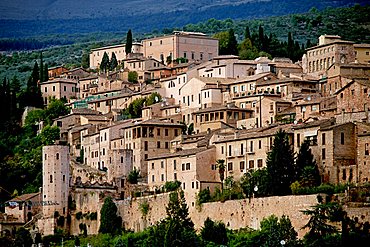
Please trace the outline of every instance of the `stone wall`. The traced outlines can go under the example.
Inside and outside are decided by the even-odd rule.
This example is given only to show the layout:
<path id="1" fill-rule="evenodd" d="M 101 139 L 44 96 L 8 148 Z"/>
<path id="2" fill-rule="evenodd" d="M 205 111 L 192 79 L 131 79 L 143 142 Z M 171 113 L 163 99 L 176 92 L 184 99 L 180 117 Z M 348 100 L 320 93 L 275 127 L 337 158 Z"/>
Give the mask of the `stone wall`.
<path id="1" fill-rule="evenodd" d="M 229 229 L 238 229 L 244 227 L 249 227 L 258 229 L 263 218 L 265 218 L 273 214 L 279 217 L 286 214 L 290 219 L 300 238 L 307 232 L 301 229 L 308 221 L 308 217 L 304 215 L 301 211 L 307 209 L 311 206 L 317 204 L 317 195 L 307 195 L 303 196 L 295 196 L 273 197 L 260 198 L 237 200 L 222 202 L 204 203 L 200 210 L 195 207 L 190 207 L 189 213 L 195 225 L 196 229 L 200 229 L 208 216 L 213 220 L 222 221 Z M 126 229 L 131 229 L 135 231 L 141 231 L 146 227 L 154 224 L 158 221 L 166 217 L 166 207 L 168 203 L 169 193 L 159 195 L 139 198 L 131 201 L 125 200 L 116 202 L 118 207 Z M 140 209 L 141 203 L 148 203 L 150 208 L 148 214 L 144 217 Z"/>

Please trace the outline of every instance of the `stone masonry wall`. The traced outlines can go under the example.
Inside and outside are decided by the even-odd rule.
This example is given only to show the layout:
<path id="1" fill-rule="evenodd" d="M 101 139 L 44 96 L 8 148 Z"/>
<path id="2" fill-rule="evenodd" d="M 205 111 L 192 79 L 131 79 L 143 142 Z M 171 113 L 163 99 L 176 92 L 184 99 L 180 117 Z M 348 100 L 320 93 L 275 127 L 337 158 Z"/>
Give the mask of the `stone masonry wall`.
<path id="1" fill-rule="evenodd" d="M 236 200 L 231 201 L 207 203 L 203 204 L 200 210 L 195 208 L 190 207 L 189 213 L 195 225 L 195 229 L 200 229 L 208 216 L 213 220 L 222 221 L 229 229 L 236 229 L 244 227 L 250 227 L 255 229 L 259 228 L 261 220 L 273 214 L 279 217 L 283 215 L 289 216 L 293 226 L 298 233 L 300 239 L 307 231 L 301 229 L 308 221 L 308 217 L 304 215 L 301 211 L 307 209 L 311 206 L 317 204 L 317 195 L 307 195 L 303 196 L 294 196 L 272 197 Z M 139 198 L 131 201 L 117 201 L 118 208 L 126 229 L 131 229 L 135 231 L 141 231 L 146 227 L 154 224 L 158 221 L 166 217 L 166 207 L 168 203 L 169 193 L 159 195 Z M 140 209 L 140 205 L 144 202 L 148 202 L 150 209 L 148 215 L 144 217 Z"/>

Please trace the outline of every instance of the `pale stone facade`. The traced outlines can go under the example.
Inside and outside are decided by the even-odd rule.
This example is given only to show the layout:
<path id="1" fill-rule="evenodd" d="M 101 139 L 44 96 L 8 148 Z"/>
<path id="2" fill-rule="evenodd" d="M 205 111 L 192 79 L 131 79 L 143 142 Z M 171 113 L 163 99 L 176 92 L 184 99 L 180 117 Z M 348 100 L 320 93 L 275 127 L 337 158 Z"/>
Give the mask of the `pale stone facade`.
<path id="1" fill-rule="evenodd" d="M 40 83 L 40 87 L 45 105 L 49 104 L 50 100 L 50 98 L 62 99 L 69 100 L 77 97 L 78 95 L 78 83 L 72 80 L 66 79 L 56 79 L 49 81 Z"/>
<path id="2" fill-rule="evenodd" d="M 156 59 L 160 61 L 166 62 L 168 56 L 171 60 L 175 60 L 182 57 L 192 61 L 192 60 L 205 61 L 209 60 L 218 55 L 218 40 L 207 36 L 201 33 L 184 32 L 180 31 L 175 31 L 174 34 L 166 36 L 147 39 L 142 41 L 142 51 L 145 57 L 151 57 Z"/>

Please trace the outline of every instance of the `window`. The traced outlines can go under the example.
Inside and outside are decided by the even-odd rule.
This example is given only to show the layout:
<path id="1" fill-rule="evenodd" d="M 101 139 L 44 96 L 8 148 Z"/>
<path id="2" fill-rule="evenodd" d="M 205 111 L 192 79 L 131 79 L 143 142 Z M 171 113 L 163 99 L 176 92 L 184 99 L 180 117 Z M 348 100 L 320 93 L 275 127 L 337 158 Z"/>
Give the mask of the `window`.
<path id="1" fill-rule="evenodd" d="M 344 134 L 345 133 L 341 132 L 341 140 L 340 140 L 342 145 L 344 145 Z"/>
<path id="2" fill-rule="evenodd" d="M 161 167 L 163 170 L 164 166 L 164 161 L 161 161 Z"/>
<path id="3" fill-rule="evenodd" d="M 164 174 L 161 174 L 161 181 L 164 181 Z"/>
<path id="4" fill-rule="evenodd" d="M 177 173 L 174 173 L 174 180 L 177 180 Z"/>
<path id="5" fill-rule="evenodd" d="M 190 170 L 190 163 L 186 163 L 186 170 Z"/>
<path id="6" fill-rule="evenodd" d="M 228 156 L 232 156 L 232 147 L 230 144 L 228 147 Z"/>
<path id="7" fill-rule="evenodd" d="M 168 149 L 169 149 L 169 142 L 165 142 L 165 148 Z"/>
<path id="8" fill-rule="evenodd" d="M 262 147 L 262 142 L 263 141 L 259 140 L 259 149 L 263 148 Z"/>
<path id="9" fill-rule="evenodd" d="M 301 143 L 300 138 L 300 134 L 297 134 L 297 147 L 300 147 Z"/>
<path id="10" fill-rule="evenodd" d="M 221 154 L 224 154 L 224 146 L 221 146 Z"/>
<path id="11" fill-rule="evenodd" d="M 148 151 L 148 141 L 145 141 L 144 144 L 144 151 Z"/>
<path id="12" fill-rule="evenodd" d="M 53 178 L 51 174 L 50 177 L 50 183 L 53 183 Z"/>
<path id="13" fill-rule="evenodd" d="M 344 168 L 342 171 L 342 179 L 345 180 L 347 179 L 346 172 L 346 171 Z"/>
<path id="14" fill-rule="evenodd" d="M 262 159 L 258 159 L 257 161 L 257 165 L 259 168 L 262 167 L 263 160 Z"/>
<path id="15" fill-rule="evenodd" d="M 253 141 L 250 141 L 250 152 L 253 152 Z"/>
<path id="16" fill-rule="evenodd" d="M 160 136 L 160 129 L 157 129 L 157 136 Z"/>
<path id="17" fill-rule="evenodd" d="M 56 160 L 59 160 L 59 153 L 56 153 Z"/>
<path id="18" fill-rule="evenodd" d="M 152 182 L 155 182 L 155 175 L 152 175 Z"/>
<path id="19" fill-rule="evenodd" d="M 176 167 L 176 160 L 173 161 L 174 170 L 178 169 Z"/>
<path id="20" fill-rule="evenodd" d="M 152 169 L 154 169 L 155 165 L 156 164 L 152 163 Z"/>
<path id="21" fill-rule="evenodd" d="M 254 168 L 254 160 L 249 160 L 249 168 L 252 169 Z"/>
<path id="22" fill-rule="evenodd" d="M 233 163 L 231 162 L 229 163 L 228 164 L 228 171 L 232 171 L 233 169 Z"/>
<path id="23" fill-rule="evenodd" d="M 322 133 L 322 145 L 325 145 L 326 141 L 326 134 L 324 133 Z"/>
<path id="24" fill-rule="evenodd" d="M 183 55 L 184 58 L 187 58 L 187 52 L 185 51 Z"/>
<path id="25" fill-rule="evenodd" d="M 165 129 L 165 136 L 168 136 L 169 134 L 169 130 L 167 129 Z"/>
<path id="26" fill-rule="evenodd" d="M 325 160 L 326 158 L 326 151 L 324 147 L 322 150 L 322 160 Z"/>
<path id="27" fill-rule="evenodd" d="M 245 163 L 246 162 L 242 161 L 240 163 L 240 171 L 243 171 L 245 168 Z"/>
<path id="28" fill-rule="evenodd" d="M 63 175 L 63 179 L 62 179 L 64 183 L 65 181 L 65 175 Z"/>
<path id="29" fill-rule="evenodd" d="M 66 91 L 66 86 L 64 86 L 64 91 Z"/>
<path id="30" fill-rule="evenodd" d="M 160 148 L 161 144 L 160 146 L 160 141 L 157 141 L 157 148 Z"/>
<path id="31" fill-rule="evenodd" d="M 186 170 L 185 169 L 185 163 L 182 163 L 182 171 Z"/>
<path id="32" fill-rule="evenodd" d="M 46 86 L 44 91 L 47 92 L 47 88 Z"/>
<path id="33" fill-rule="evenodd" d="M 55 92 L 55 86 L 53 86 L 53 92 Z"/>
<path id="34" fill-rule="evenodd" d="M 194 181 L 192 181 L 192 189 L 194 189 Z"/>
<path id="35" fill-rule="evenodd" d="M 369 153 L 369 143 L 365 143 L 365 155 L 367 155 L 368 157 Z"/>

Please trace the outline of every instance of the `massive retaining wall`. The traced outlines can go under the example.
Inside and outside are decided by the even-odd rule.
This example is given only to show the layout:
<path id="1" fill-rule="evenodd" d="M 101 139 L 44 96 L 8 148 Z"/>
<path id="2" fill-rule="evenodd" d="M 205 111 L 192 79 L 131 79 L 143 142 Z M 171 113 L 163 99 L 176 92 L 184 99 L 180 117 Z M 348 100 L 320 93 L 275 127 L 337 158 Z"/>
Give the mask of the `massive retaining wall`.
<path id="1" fill-rule="evenodd" d="M 222 202 L 204 203 L 200 209 L 195 207 L 189 207 L 189 213 L 195 225 L 196 229 L 200 229 L 208 216 L 213 220 L 221 221 L 225 223 L 228 228 L 233 229 L 238 229 L 244 227 L 248 227 L 258 229 L 260 225 L 261 220 L 273 214 L 279 217 L 286 214 L 290 219 L 294 228 L 298 233 L 301 238 L 307 231 L 301 228 L 307 223 L 309 218 L 300 211 L 307 209 L 311 206 L 317 204 L 317 195 L 305 195 L 303 196 L 293 196 L 271 197 L 237 200 Z M 140 231 L 166 217 L 166 207 L 168 203 L 169 194 L 160 194 L 160 195 L 138 198 L 131 201 L 118 201 L 117 204 L 126 229 L 131 229 L 135 231 Z M 149 210 L 145 216 L 139 206 L 143 204 L 149 204 Z"/>

